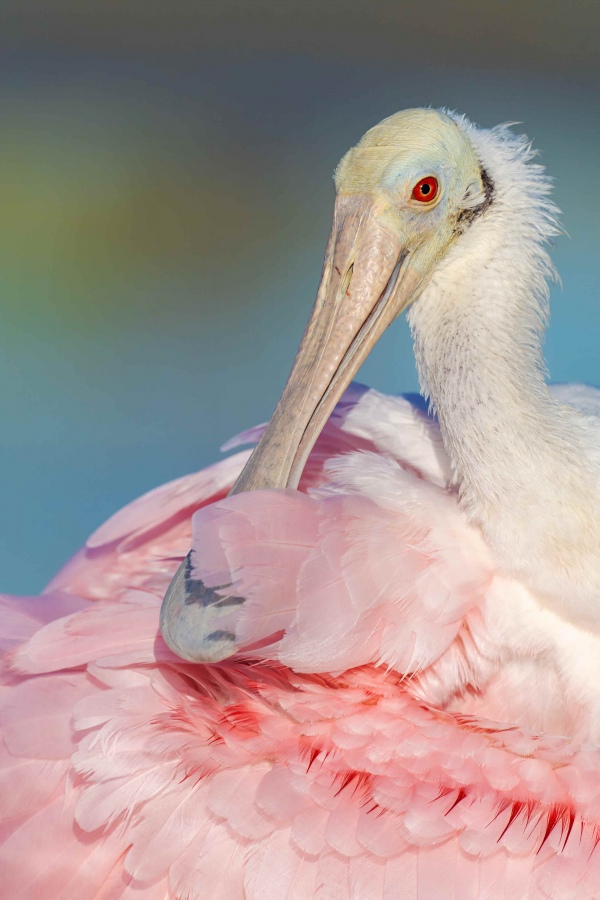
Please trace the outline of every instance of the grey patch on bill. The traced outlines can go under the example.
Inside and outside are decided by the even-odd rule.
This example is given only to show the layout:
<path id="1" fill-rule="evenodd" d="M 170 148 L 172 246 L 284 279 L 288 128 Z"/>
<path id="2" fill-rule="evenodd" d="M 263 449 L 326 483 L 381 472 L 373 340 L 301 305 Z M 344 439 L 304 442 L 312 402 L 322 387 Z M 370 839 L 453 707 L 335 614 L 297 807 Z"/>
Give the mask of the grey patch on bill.
<path id="1" fill-rule="evenodd" d="M 185 560 L 184 582 L 185 604 L 199 604 L 204 607 L 211 606 L 222 608 L 240 606 L 245 602 L 245 598 L 224 593 L 227 589 L 233 587 L 232 582 L 212 587 L 208 586 L 200 579 L 191 578 L 192 566 L 190 552 Z"/>
<path id="2" fill-rule="evenodd" d="M 165 643 L 175 654 L 190 662 L 213 663 L 228 658 L 236 652 L 235 636 L 233 632 L 218 627 L 223 613 L 240 606 L 245 602 L 245 598 L 224 593 L 231 584 L 208 587 L 202 580 L 191 578 L 192 567 L 191 552 L 181 564 L 168 589 L 162 604 L 160 616 L 160 628 Z"/>

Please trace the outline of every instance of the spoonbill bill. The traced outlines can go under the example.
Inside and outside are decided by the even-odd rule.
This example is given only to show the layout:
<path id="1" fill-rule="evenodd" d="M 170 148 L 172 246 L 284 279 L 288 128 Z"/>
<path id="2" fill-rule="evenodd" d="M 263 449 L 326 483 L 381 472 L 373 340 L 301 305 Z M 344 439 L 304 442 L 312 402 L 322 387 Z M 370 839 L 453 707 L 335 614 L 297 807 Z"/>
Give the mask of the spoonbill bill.
<path id="1" fill-rule="evenodd" d="M 202 471 L 151 491 L 102 525 L 38 598 L 3 597 L 0 791 L 2 896 L 16 900 L 305 900 L 442 900 L 600 897 L 600 391 L 579 385 L 547 387 L 541 348 L 553 271 L 546 247 L 559 229 L 547 179 L 527 140 L 505 127 L 481 130 L 459 115 L 423 108 L 397 113 L 369 130 L 337 167 L 334 218 L 316 303 L 286 387 L 270 423 L 241 435 L 230 447 L 256 444 Z M 431 405 L 362 388 L 351 379 L 384 329 L 405 309 L 409 318 L 422 393 Z"/>

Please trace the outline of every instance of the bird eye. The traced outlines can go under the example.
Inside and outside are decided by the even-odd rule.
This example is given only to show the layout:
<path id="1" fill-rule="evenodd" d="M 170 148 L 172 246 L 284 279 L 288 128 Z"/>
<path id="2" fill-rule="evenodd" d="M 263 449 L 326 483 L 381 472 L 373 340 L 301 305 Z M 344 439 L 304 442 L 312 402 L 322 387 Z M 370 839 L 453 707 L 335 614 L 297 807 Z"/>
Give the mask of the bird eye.
<path id="1" fill-rule="evenodd" d="M 421 179 L 414 187 L 412 193 L 412 197 L 413 199 L 423 203 L 429 203 L 437 196 L 439 188 L 438 182 L 436 178 L 432 176 Z"/>

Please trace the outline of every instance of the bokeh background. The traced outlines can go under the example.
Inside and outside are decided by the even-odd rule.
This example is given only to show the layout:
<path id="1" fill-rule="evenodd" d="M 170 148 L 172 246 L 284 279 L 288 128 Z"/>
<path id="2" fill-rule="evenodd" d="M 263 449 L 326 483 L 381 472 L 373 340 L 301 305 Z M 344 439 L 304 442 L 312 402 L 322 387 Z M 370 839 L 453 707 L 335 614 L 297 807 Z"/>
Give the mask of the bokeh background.
<path id="1" fill-rule="evenodd" d="M 0 454 L 0 589 L 23 593 L 37 591 L 101 521 L 137 494 L 218 458 L 220 444 L 234 433 L 269 416 L 286 377 L 315 292 L 332 209 L 332 172 L 340 156 L 371 125 L 404 106 L 441 105 L 461 110 L 483 126 L 514 120 L 531 136 L 554 178 L 568 236 L 558 239 L 554 255 L 564 286 L 555 290 L 547 353 L 552 379 L 600 381 L 600 329 L 598 177 L 600 4 L 595 0 L 485 0 L 345 0 L 141 0 L 137 3 L 78 0 L 4 0 L 0 12 Z M 407 326 L 398 321 L 360 372 L 360 380 L 390 392 L 417 388 Z"/>

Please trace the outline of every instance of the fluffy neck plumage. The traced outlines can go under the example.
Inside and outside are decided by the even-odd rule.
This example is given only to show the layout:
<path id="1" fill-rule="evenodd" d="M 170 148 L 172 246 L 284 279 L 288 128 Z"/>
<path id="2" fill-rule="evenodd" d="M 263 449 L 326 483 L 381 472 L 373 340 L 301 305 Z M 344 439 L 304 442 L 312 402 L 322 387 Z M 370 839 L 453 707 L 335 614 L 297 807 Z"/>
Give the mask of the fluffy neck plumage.
<path id="1" fill-rule="evenodd" d="M 547 198 L 549 187 L 541 167 L 531 163 L 532 152 L 524 140 L 503 129 L 481 132 L 461 121 L 494 185 L 494 197 L 488 209 L 467 228 L 438 267 L 432 280 L 409 314 L 421 387 L 435 407 L 463 505 L 472 520 L 481 526 L 502 568 L 518 576 L 564 613 L 564 596 L 575 581 L 587 596 L 600 587 L 600 576 L 592 574 L 600 545 L 596 516 L 598 471 L 589 428 L 579 415 L 555 402 L 545 383 L 541 345 L 547 312 L 547 280 L 552 271 L 544 245 L 557 230 L 552 205 Z M 569 609 L 569 619 L 589 620 L 588 599 Z"/>

